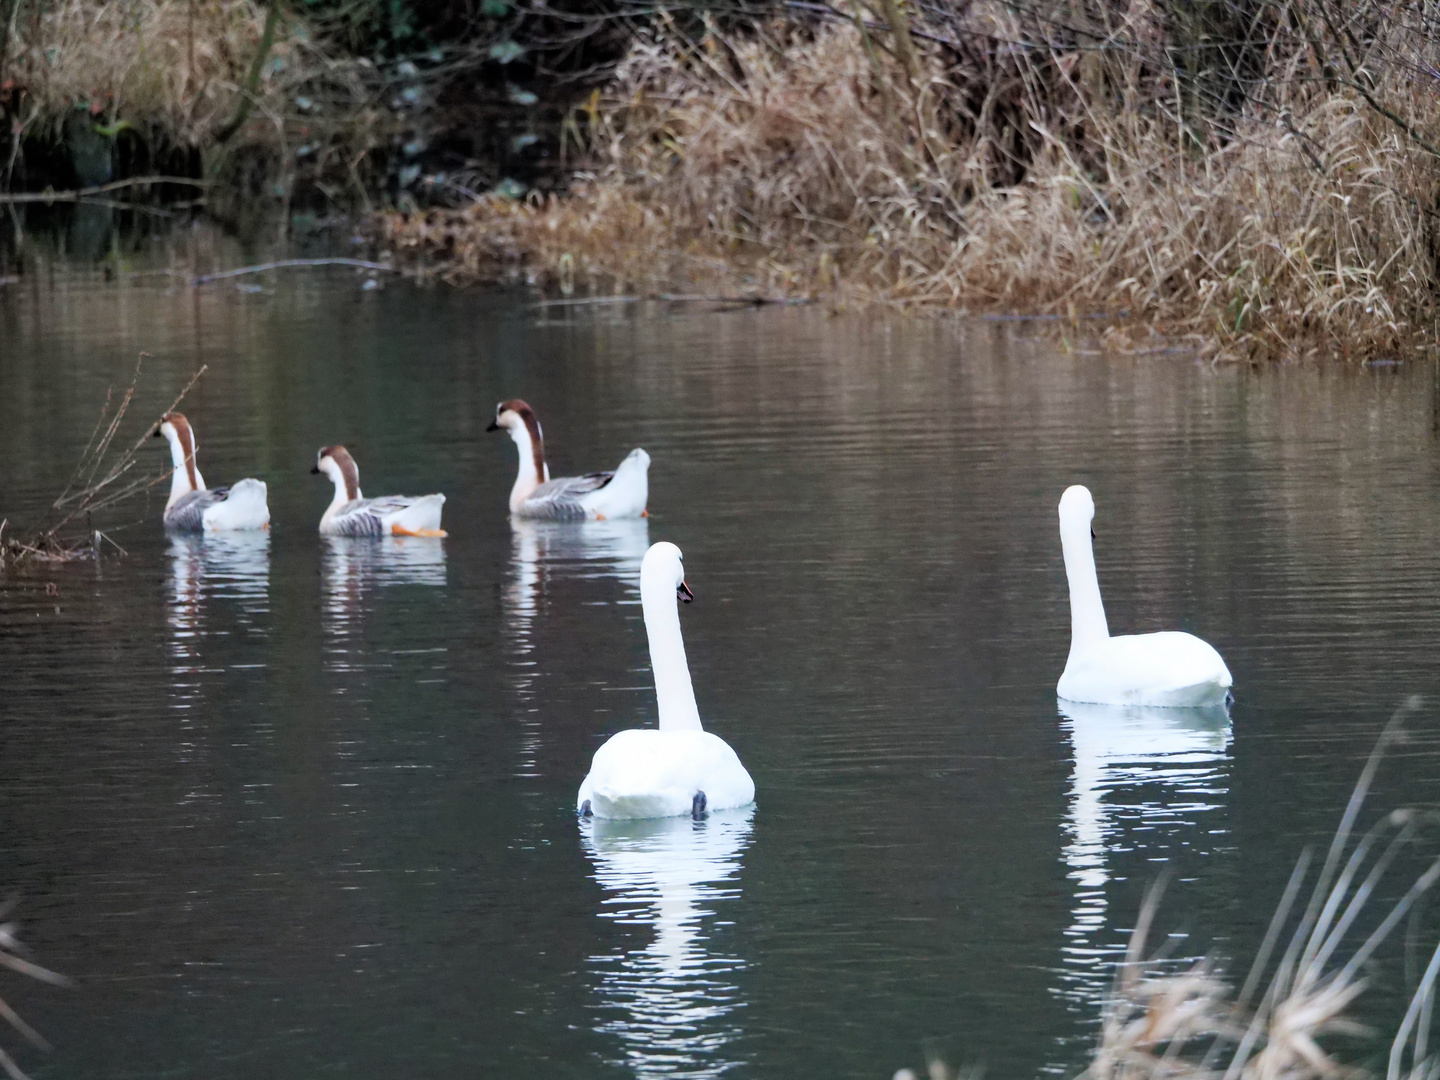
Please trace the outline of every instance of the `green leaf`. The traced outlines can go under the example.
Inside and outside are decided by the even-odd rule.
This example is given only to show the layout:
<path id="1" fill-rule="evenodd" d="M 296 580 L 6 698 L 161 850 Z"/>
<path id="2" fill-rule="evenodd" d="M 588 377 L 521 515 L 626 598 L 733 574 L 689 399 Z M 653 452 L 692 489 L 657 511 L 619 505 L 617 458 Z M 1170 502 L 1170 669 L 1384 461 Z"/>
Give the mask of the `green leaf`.
<path id="1" fill-rule="evenodd" d="M 502 17 L 508 14 L 511 8 L 511 3 L 507 0 L 482 0 L 481 7 L 481 14 L 493 17 Z"/>

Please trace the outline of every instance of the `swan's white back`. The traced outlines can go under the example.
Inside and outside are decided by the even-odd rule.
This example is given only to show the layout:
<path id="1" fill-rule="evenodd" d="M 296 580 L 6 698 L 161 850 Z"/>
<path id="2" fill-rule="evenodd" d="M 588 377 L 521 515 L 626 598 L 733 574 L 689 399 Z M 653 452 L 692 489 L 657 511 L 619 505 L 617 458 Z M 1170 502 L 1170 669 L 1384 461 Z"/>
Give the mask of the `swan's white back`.
<path id="1" fill-rule="evenodd" d="M 1094 502 L 1087 488 L 1078 485 L 1066 489 L 1059 504 L 1060 531 L 1070 597 L 1072 638 L 1066 666 L 1057 686 L 1058 697 L 1071 701 L 1118 705 L 1144 705 L 1164 707 L 1203 707 L 1224 701 L 1234 680 L 1215 648 L 1191 634 L 1176 631 L 1115 637 L 1109 635 L 1093 557 L 1091 524 L 1094 516 Z"/>
<path id="2" fill-rule="evenodd" d="M 704 793 L 706 808 L 717 810 L 748 805 L 754 798 L 754 783 L 732 749 L 719 737 L 702 729 L 680 628 L 676 590 L 684 585 L 683 557 L 675 545 L 662 541 L 650 547 L 641 565 L 641 596 L 656 688 L 659 717 L 659 729 L 632 729 L 619 732 L 598 749 L 577 797 L 577 808 L 603 818 L 663 817 L 691 813 L 697 793 Z"/>

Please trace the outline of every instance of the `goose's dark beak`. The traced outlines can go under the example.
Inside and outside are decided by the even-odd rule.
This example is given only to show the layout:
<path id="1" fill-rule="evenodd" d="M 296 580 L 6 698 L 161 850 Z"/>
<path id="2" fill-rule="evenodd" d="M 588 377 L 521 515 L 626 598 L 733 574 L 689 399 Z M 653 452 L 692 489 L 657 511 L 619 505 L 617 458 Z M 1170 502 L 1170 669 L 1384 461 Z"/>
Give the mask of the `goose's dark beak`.
<path id="1" fill-rule="evenodd" d="M 1090 531 L 1092 542 L 1096 539 L 1096 533 L 1094 528 L 1092 524 Z"/>
<path id="2" fill-rule="evenodd" d="M 686 603 L 693 602 L 694 594 L 683 579 L 677 588 L 677 596 L 680 601 Z"/>
<path id="3" fill-rule="evenodd" d="M 311 474 L 320 474 L 321 470 L 318 464 L 310 470 Z"/>
<path id="4" fill-rule="evenodd" d="M 487 433 L 500 430 L 500 426 L 497 421 L 492 421 L 485 430 Z"/>
<path id="5" fill-rule="evenodd" d="M 163 437 L 163 434 L 158 426 L 157 427 L 152 434 L 152 437 L 159 438 Z"/>

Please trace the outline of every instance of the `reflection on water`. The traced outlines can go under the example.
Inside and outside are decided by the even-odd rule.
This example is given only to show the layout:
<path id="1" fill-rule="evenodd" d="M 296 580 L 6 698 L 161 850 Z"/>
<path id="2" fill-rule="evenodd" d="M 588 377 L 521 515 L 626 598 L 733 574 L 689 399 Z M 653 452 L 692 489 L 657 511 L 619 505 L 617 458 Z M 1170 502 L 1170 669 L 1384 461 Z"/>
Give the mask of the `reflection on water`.
<path id="1" fill-rule="evenodd" d="M 712 950 L 706 928 L 718 925 L 716 906 L 741 894 L 736 878 L 751 837 L 752 808 L 715 813 L 698 822 L 686 817 L 633 821 L 585 820 L 581 825 L 582 844 L 595 866 L 595 879 L 607 893 L 600 915 L 622 926 L 654 928 L 651 940 L 590 958 L 601 1019 L 595 1028 L 618 1043 L 615 1063 L 627 1066 L 638 1077 L 715 1077 L 740 1063 L 734 1045 L 741 1033 L 736 1012 L 744 1006 L 737 980 L 745 965 L 741 958 Z"/>
<path id="2" fill-rule="evenodd" d="M 169 533 L 169 601 L 167 605 L 167 653 L 174 709 L 191 710 L 201 697 L 200 675 L 204 668 L 202 645 L 208 636 L 227 636 L 231 630 L 207 627 L 207 609 L 211 601 L 228 602 L 237 630 L 244 633 L 264 633 L 255 621 L 268 611 L 270 539 L 268 532 L 192 534 Z"/>
<path id="3" fill-rule="evenodd" d="M 649 545 L 648 519 L 571 522 L 536 521 L 512 518 L 512 571 L 505 591 L 506 625 L 510 642 L 510 663 L 514 670 L 514 687 L 521 710 L 521 758 L 517 776 L 536 776 L 536 758 L 540 737 L 534 700 L 538 663 L 535 653 L 535 622 L 551 584 L 558 581 L 610 577 L 624 583 L 613 601 L 618 604 L 639 604 L 639 566 Z"/>
<path id="4" fill-rule="evenodd" d="M 324 591 L 322 613 L 326 636 L 326 669 L 334 672 L 364 668 L 363 631 L 365 617 L 374 590 L 395 585 L 445 586 L 447 581 L 445 548 L 439 539 L 412 537 L 351 537 L 321 536 Z"/>
<path id="5" fill-rule="evenodd" d="M 1062 701 L 1058 704 L 1071 738 L 1074 760 L 1066 827 L 1070 839 L 1062 851 L 1074 889 L 1071 923 L 1065 932 L 1061 996 L 1078 1008 L 1099 1006 L 1112 984 L 1114 962 L 1125 953 L 1126 928 L 1107 927 L 1107 885 L 1116 877 L 1110 863 L 1122 851 L 1157 860 L 1168 858 L 1174 846 L 1209 855 L 1225 828 L 1215 812 L 1223 808 L 1229 793 L 1231 725 L 1227 706 L 1191 709 L 1096 705 Z"/>

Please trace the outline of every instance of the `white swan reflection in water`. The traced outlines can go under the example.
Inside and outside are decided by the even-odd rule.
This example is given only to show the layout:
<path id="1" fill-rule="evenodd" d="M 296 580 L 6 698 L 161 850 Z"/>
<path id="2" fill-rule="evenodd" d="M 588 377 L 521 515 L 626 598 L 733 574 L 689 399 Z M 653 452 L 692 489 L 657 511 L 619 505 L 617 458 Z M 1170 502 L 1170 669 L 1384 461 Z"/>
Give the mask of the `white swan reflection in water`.
<path id="1" fill-rule="evenodd" d="M 618 1042 L 615 1063 L 630 1068 L 636 1077 L 713 1078 L 741 1063 L 734 1045 L 742 1034 L 736 1013 L 745 1006 L 734 978 L 746 966 L 739 957 L 714 951 L 709 942 L 715 926 L 725 925 L 716 908 L 741 894 L 738 880 L 742 853 L 750 842 L 754 807 L 713 813 L 698 822 L 687 817 L 625 821 L 586 819 L 581 822 L 582 843 L 605 895 L 600 915 L 622 927 L 652 928 L 648 941 L 630 943 L 619 951 L 589 958 L 601 1017 L 595 1029 Z"/>
<path id="2" fill-rule="evenodd" d="M 1059 994 L 1073 1005 L 1093 1011 L 1105 998 L 1113 982 L 1114 962 L 1123 956 L 1129 929 L 1107 927 L 1107 885 L 1117 878 L 1115 864 L 1123 852 L 1131 859 L 1163 860 L 1177 846 L 1208 856 L 1224 842 L 1225 824 L 1222 813 L 1229 787 L 1231 724 L 1225 705 L 1199 709 L 1083 704 L 1061 700 L 1058 705 L 1073 746 L 1074 760 L 1063 855 L 1074 890 L 1071 925 L 1066 929 Z M 1158 877 L 1162 866 L 1154 861 L 1152 878 Z"/>
<path id="3" fill-rule="evenodd" d="M 639 566 L 650 544 L 647 518 L 570 522 L 512 519 L 512 574 L 504 593 L 505 623 L 511 644 L 511 664 L 525 730 L 521 740 L 521 760 L 517 776 L 536 776 L 541 733 L 533 703 L 538 666 L 535 637 L 535 622 L 551 585 L 560 580 L 616 578 L 624 587 L 615 593 L 615 604 L 639 604 Z"/>
<path id="4" fill-rule="evenodd" d="M 207 534 L 170 533 L 167 555 L 169 560 L 166 651 L 172 697 L 171 708 L 179 713 L 182 730 L 192 734 L 196 711 L 203 701 L 202 675 L 207 671 L 203 647 L 208 637 L 263 636 L 266 631 L 262 624 L 269 607 L 270 536 L 264 531 Z M 186 736 L 179 745 L 182 759 L 193 755 L 196 739 Z"/>
<path id="5" fill-rule="evenodd" d="M 447 582 L 446 552 L 440 539 L 417 537 L 361 537 L 321 536 L 323 577 L 322 621 L 325 632 L 325 669 L 337 672 L 365 669 L 363 630 L 366 613 L 372 604 L 371 595 L 378 589 L 397 585 L 445 586 Z"/>

